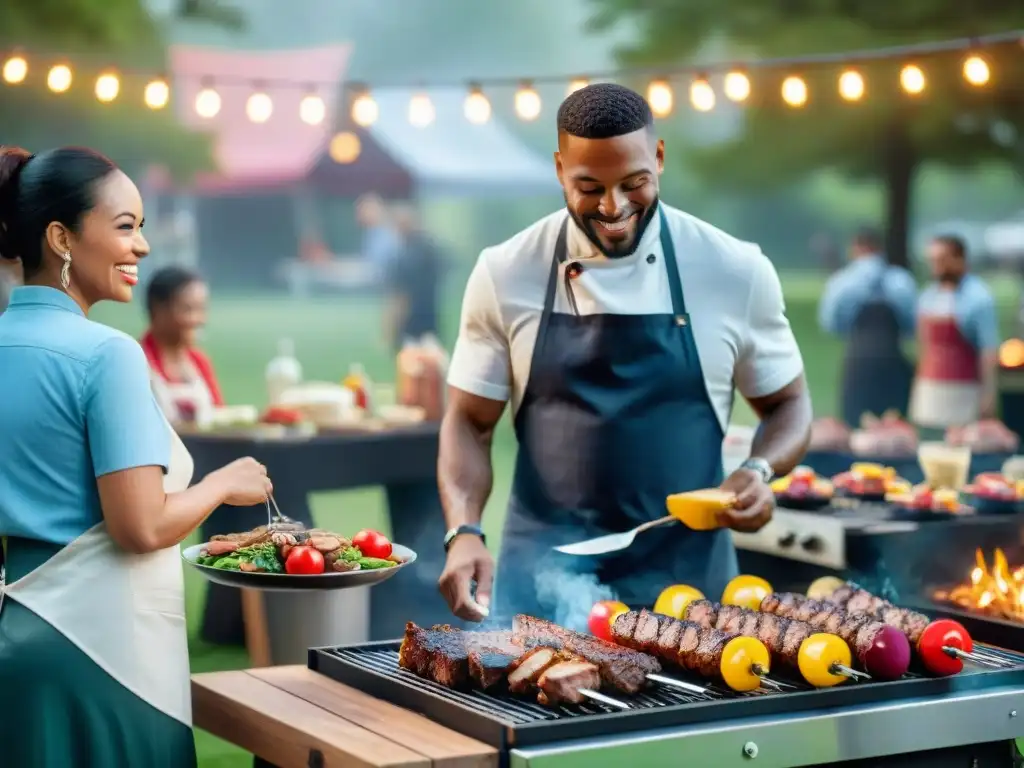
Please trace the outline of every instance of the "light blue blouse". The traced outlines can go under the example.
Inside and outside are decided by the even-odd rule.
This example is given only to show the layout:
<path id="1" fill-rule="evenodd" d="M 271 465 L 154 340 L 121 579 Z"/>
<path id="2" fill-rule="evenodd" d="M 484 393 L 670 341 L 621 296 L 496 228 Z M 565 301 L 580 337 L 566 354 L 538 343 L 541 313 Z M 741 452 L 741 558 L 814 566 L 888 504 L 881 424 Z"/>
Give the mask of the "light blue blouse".
<path id="1" fill-rule="evenodd" d="M 152 395 L 147 363 L 139 344 L 126 334 L 87 319 L 76 303 L 61 291 L 43 287 L 18 287 L 13 291 L 8 309 L 0 318 L 0 535 L 30 538 L 65 545 L 103 519 L 95 477 L 139 466 L 169 467 L 171 446 L 169 428 Z"/>
<path id="2" fill-rule="evenodd" d="M 896 316 L 903 336 L 911 336 L 915 328 L 915 315 L 917 299 L 917 287 L 912 275 L 905 269 L 888 265 L 882 257 L 875 255 L 855 259 L 832 276 L 827 283 L 819 304 L 819 325 L 825 332 L 841 336 L 849 334 L 860 311 L 868 303 L 880 298 L 889 304 Z"/>

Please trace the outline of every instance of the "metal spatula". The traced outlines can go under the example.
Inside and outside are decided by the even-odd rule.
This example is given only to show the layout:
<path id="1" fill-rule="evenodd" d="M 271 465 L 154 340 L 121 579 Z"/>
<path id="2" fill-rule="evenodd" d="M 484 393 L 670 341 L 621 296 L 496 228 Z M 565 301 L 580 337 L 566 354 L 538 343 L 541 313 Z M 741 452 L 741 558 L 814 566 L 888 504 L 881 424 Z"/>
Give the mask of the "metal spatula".
<path id="1" fill-rule="evenodd" d="M 619 533 L 611 534 L 572 544 L 556 547 L 555 550 L 564 554 L 583 556 L 592 556 L 624 550 L 630 546 L 638 534 L 655 527 L 674 522 L 680 522 L 674 517 L 670 515 L 665 517 L 639 525 L 631 530 Z"/>

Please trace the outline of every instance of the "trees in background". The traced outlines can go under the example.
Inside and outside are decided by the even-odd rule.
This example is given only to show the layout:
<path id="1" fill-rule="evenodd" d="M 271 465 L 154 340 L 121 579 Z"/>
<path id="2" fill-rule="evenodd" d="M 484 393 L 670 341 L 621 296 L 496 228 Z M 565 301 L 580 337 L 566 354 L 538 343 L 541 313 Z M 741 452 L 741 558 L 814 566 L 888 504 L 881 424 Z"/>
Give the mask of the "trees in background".
<path id="1" fill-rule="evenodd" d="M 884 188 L 888 253 L 892 262 L 907 264 L 907 241 L 915 178 L 926 163 L 968 168 L 989 160 L 1024 167 L 1024 50 L 1016 44 L 984 51 L 993 75 L 988 85 L 978 88 L 966 84 L 961 73 L 962 52 L 913 61 L 925 71 L 928 86 L 917 98 L 900 91 L 898 70 L 909 61 L 849 62 L 863 74 L 868 89 L 862 101 L 845 103 L 837 93 L 837 78 L 846 63 L 817 70 L 751 71 L 752 91 L 742 129 L 735 139 L 697 150 L 688 160 L 707 182 L 748 191 L 789 183 L 821 169 L 834 169 L 851 178 L 880 180 Z M 1024 28 L 1024 5 L 1018 0 L 980 0 L 966 5 L 938 0 L 902 0 L 898 2 L 859 2 L 855 0 L 686 0 L 594 0 L 593 28 L 603 31 L 628 20 L 640 31 L 635 41 L 618 50 L 622 64 L 633 67 L 683 68 L 692 63 L 707 40 L 722 39 L 740 60 L 882 47 L 955 38 Z M 803 108 L 788 107 L 780 98 L 780 82 L 791 73 L 806 79 L 811 97 Z M 677 95 L 677 110 L 687 109 L 685 94 Z"/>

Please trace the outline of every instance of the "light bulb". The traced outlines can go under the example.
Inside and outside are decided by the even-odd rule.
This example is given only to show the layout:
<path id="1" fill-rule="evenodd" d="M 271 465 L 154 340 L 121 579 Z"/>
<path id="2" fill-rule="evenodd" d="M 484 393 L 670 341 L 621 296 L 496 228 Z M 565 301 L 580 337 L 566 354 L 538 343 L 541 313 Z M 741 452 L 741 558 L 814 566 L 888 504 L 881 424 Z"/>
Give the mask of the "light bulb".
<path id="1" fill-rule="evenodd" d="M 578 78 L 572 80 L 569 84 L 567 90 L 567 96 L 589 85 L 589 80 L 582 78 Z"/>
<path id="2" fill-rule="evenodd" d="M 858 72 L 854 70 L 848 70 L 841 73 L 838 83 L 838 88 L 840 96 L 847 101 L 855 101 L 859 100 L 864 96 L 865 90 L 865 84 L 863 76 Z"/>
<path id="3" fill-rule="evenodd" d="M 691 105 L 697 110 L 703 112 L 711 111 L 715 107 L 716 101 L 716 96 L 714 91 L 709 82 L 705 78 L 700 78 L 691 83 L 690 94 Z"/>
<path id="4" fill-rule="evenodd" d="M 222 103 L 219 93 L 210 86 L 201 90 L 197 95 L 195 101 L 195 110 L 198 115 L 205 119 L 210 119 L 214 117 L 219 113 Z"/>
<path id="5" fill-rule="evenodd" d="M 299 109 L 300 119 L 305 123 L 312 126 L 318 125 L 323 122 L 326 116 L 326 107 L 322 98 L 315 94 L 308 94 L 301 100 Z"/>
<path id="6" fill-rule="evenodd" d="M 252 122 L 260 124 L 267 122 L 273 114 L 273 103 L 270 96 L 263 92 L 259 91 L 250 95 L 246 104 L 246 113 L 248 117 Z"/>
<path id="7" fill-rule="evenodd" d="M 47 85 L 50 90 L 55 93 L 62 93 L 66 91 L 70 88 L 72 81 L 72 72 L 68 66 L 62 64 L 52 67 L 49 71 L 47 77 Z"/>
<path id="8" fill-rule="evenodd" d="M 95 86 L 95 94 L 97 99 L 102 102 L 107 103 L 111 102 L 117 98 L 120 88 L 120 82 L 118 76 L 112 73 L 105 73 L 98 77 Z"/>
<path id="9" fill-rule="evenodd" d="M 469 122 L 475 124 L 481 124 L 485 123 L 490 119 L 492 111 L 491 105 L 488 99 L 478 87 L 473 87 L 467 96 L 464 103 L 464 115 Z"/>
<path id="10" fill-rule="evenodd" d="M 905 92 L 912 95 L 920 94 L 926 88 L 926 80 L 923 72 L 918 66 L 911 64 L 902 68 L 900 75 L 900 83 Z"/>
<path id="11" fill-rule="evenodd" d="M 799 107 L 805 105 L 808 99 L 808 92 L 806 84 L 800 77 L 794 76 L 790 76 L 785 79 L 782 85 L 781 91 L 783 100 L 792 107 Z"/>
<path id="12" fill-rule="evenodd" d="M 13 56 L 4 63 L 2 74 L 4 81 L 9 84 L 13 85 L 22 83 L 27 78 L 28 66 L 27 62 L 22 56 Z"/>
<path id="13" fill-rule="evenodd" d="M 542 109 L 542 103 L 539 94 L 532 86 L 524 84 L 516 91 L 514 104 L 517 116 L 524 121 L 532 121 L 538 118 Z"/>
<path id="14" fill-rule="evenodd" d="M 647 93 L 647 100 L 655 117 L 663 118 L 670 114 L 673 108 L 673 94 L 671 88 L 667 82 L 663 80 L 656 80 L 649 85 Z"/>
<path id="15" fill-rule="evenodd" d="M 436 112 L 433 104 L 429 97 L 425 94 L 420 93 L 413 96 L 410 100 L 408 111 L 408 118 L 410 123 L 415 127 L 424 128 L 433 123 L 436 117 Z"/>
<path id="16" fill-rule="evenodd" d="M 975 86 L 982 86 L 988 83 L 991 75 L 988 63 L 981 57 L 976 55 L 972 55 L 965 60 L 963 66 L 963 76 L 968 83 Z"/>
<path id="17" fill-rule="evenodd" d="M 750 80 L 745 73 L 738 71 L 733 71 L 726 74 L 724 82 L 724 91 L 727 98 L 734 102 L 741 102 L 746 100 L 750 96 L 751 90 Z"/>
<path id="18" fill-rule="evenodd" d="M 347 131 L 336 134 L 332 139 L 329 146 L 329 155 L 336 163 L 343 164 L 351 164 L 357 160 L 361 152 L 361 143 L 358 136 L 354 133 Z"/>
<path id="19" fill-rule="evenodd" d="M 161 79 L 150 81 L 146 86 L 144 92 L 144 102 L 147 107 L 156 110 L 164 108 L 169 102 L 170 91 L 167 82 Z"/>
<path id="20" fill-rule="evenodd" d="M 353 99 L 351 107 L 351 116 L 354 123 L 362 127 L 368 127 L 375 123 L 379 116 L 379 108 L 377 103 L 368 92 L 363 92 Z"/>

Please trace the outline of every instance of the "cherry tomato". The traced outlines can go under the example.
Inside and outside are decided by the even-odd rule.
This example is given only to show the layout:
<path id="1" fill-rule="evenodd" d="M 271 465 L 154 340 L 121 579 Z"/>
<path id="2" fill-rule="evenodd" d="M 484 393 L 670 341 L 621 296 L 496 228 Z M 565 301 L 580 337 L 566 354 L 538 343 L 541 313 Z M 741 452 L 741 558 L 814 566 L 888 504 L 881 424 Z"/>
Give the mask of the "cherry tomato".
<path id="1" fill-rule="evenodd" d="M 365 529 L 358 532 L 352 539 L 352 544 L 360 550 L 364 557 L 373 558 L 386 559 L 390 557 L 392 553 L 392 545 L 388 538 L 378 531 Z"/>
<path id="2" fill-rule="evenodd" d="M 831 687 L 846 681 L 847 677 L 841 674 L 834 674 L 831 669 L 835 663 L 849 668 L 853 659 L 848 644 L 836 635 L 824 633 L 811 634 L 801 645 L 798 654 L 798 666 L 801 674 L 808 683 L 816 687 Z"/>
<path id="3" fill-rule="evenodd" d="M 890 681 L 899 679 L 907 672 L 911 658 L 911 651 L 909 642 L 905 634 L 896 628 L 887 625 L 877 631 L 863 659 L 865 671 L 877 680 Z"/>
<path id="4" fill-rule="evenodd" d="M 605 600 L 597 603 L 593 606 L 588 619 L 588 630 L 595 636 L 607 641 L 612 641 L 611 626 L 616 617 L 629 610 L 627 605 L 618 601 Z"/>
<path id="5" fill-rule="evenodd" d="M 760 610 L 761 601 L 773 591 L 771 584 L 760 577 L 748 575 L 740 575 L 730 581 L 723 592 L 721 603 L 735 605 L 754 610 Z"/>
<path id="6" fill-rule="evenodd" d="M 843 580 L 834 576 L 823 576 L 812 582 L 806 593 L 807 597 L 816 600 L 828 600 L 838 589 L 847 583 Z"/>
<path id="7" fill-rule="evenodd" d="M 291 551 L 285 561 L 285 569 L 288 574 L 295 575 L 310 575 L 323 574 L 325 567 L 324 557 L 318 550 L 309 546 L 296 546 Z"/>
<path id="8" fill-rule="evenodd" d="M 960 659 L 948 656 L 943 650 L 944 647 L 951 647 L 970 653 L 973 648 L 973 642 L 967 630 L 955 620 L 940 619 L 932 622 L 925 628 L 918 642 L 918 652 L 924 665 L 931 673 L 942 676 L 957 675 L 963 668 L 963 663 Z"/>
<path id="9" fill-rule="evenodd" d="M 756 664 L 762 674 L 767 675 L 770 670 L 770 655 L 765 645 L 756 638 L 742 636 L 734 638 L 728 642 L 722 652 L 720 672 L 725 683 L 734 691 L 749 691 L 758 689 L 761 684 L 761 677 L 752 670 Z"/>
<path id="10" fill-rule="evenodd" d="M 694 601 L 706 599 L 703 593 L 691 586 L 679 584 L 668 587 L 661 592 L 654 606 L 654 612 L 678 619 L 682 619 L 689 604 Z"/>

